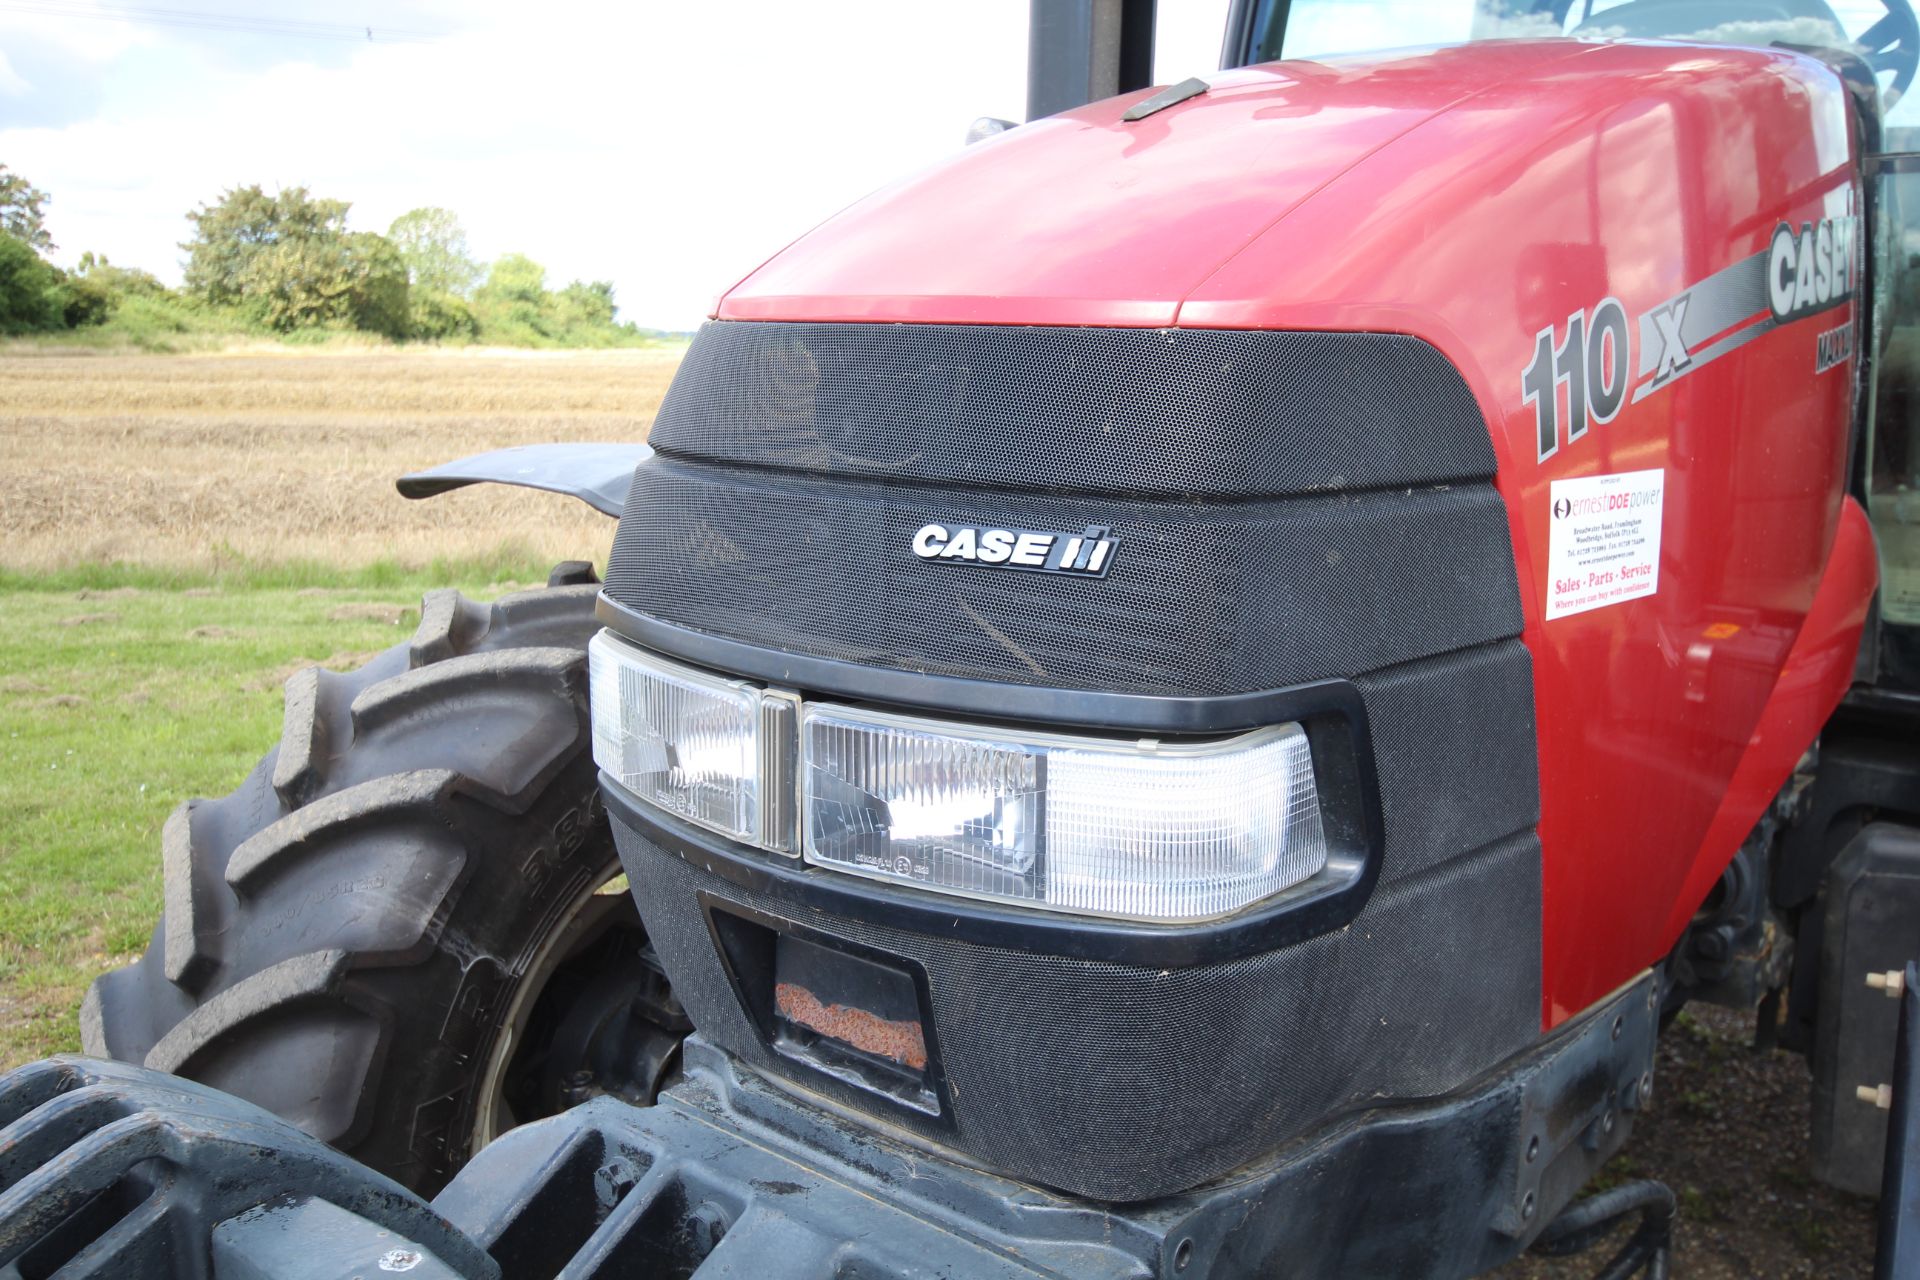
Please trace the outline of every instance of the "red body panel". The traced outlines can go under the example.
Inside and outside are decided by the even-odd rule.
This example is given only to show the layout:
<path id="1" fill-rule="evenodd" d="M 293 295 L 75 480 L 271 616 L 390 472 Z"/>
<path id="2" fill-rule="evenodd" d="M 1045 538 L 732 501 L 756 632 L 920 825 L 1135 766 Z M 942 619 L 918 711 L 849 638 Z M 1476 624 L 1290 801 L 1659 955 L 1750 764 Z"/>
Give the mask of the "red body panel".
<path id="1" fill-rule="evenodd" d="M 717 314 L 726 319 L 979 322 L 1159 327 L 1173 325 L 1183 296 L 1331 179 L 1476 89 L 1469 79 L 1445 67 L 1416 61 L 1383 81 L 1344 76 L 1307 64 L 1248 69 L 1220 77 L 1208 95 L 1133 124 L 1120 121 L 1126 97 L 1039 121 L 973 146 L 930 171 L 871 195 L 791 246 L 727 294 Z M 1539 64 L 1543 54 L 1506 49 L 1504 56 L 1517 67 Z M 1499 54 L 1479 59 L 1484 74 L 1500 75 Z M 1569 58 L 1579 46 L 1565 45 L 1550 56 Z"/>
<path id="2" fill-rule="evenodd" d="M 1761 273 L 1777 228 L 1857 217 L 1862 205 L 1844 95 L 1836 77 L 1809 59 L 1777 51 L 1543 41 L 1468 46 L 1371 62 L 1285 63 L 1228 75 L 1210 94 L 1128 126 L 1122 98 L 1022 129 L 854 207 L 752 275 L 721 302 L 720 317 L 1369 330 L 1411 333 L 1437 345 L 1462 371 L 1492 426 L 1536 678 L 1544 859 L 1543 1023 L 1554 1025 L 1660 958 L 1845 689 L 1875 568 L 1864 518 L 1842 499 L 1854 362 L 1826 347 L 1858 311 L 1838 287 L 1817 315 L 1772 317 Z M 1546 609 L 1553 481 L 1660 469 L 1665 477 L 1657 592 L 1549 620 Z M 1552 345 L 1615 298 L 1631 332 L 1627 392 L 1616 412 L 1540 456 L 1538 413 L 1522 382 L 1543 331 Z M 1732 297 L 1727 325 L 1687 338 L 1683 374 L 1665 383 L 1640 363 L 1661 340 L 1652 314 L 1691 297 L 1696 326 Z M 1565 425 L 1569 387 L 1553 389 Z"/>
<path id="3" fill-rule="evenodd" d="M 1852 681 L 1862 629 L 1879 570 L 1869 518 L 1856 501 L 1846 498 L 1828 567 L 1760 719 L 1668 916 L 1664 936 L 1676 942 L 1699 902 L 1703 901 L 1730 859 L 1793 770 L 1805 745 L 1813 740 Z"/>

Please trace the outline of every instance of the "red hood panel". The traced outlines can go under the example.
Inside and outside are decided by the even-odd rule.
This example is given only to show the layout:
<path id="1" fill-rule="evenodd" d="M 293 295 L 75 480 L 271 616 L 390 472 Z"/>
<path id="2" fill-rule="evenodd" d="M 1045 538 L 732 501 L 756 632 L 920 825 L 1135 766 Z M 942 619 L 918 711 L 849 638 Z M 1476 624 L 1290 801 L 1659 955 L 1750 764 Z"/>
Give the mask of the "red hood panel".
<path id="1" fill-rule="evenodd" d="M 1375 151 L 1482 88 L 1544 71 L 1585 48 L 1569 42 L 1467 46 L 1386 62 L 1283 63 L 1221 74 L 1208 93 L 1131 124 L 1120 116 L 1146 93 L 1122 96 L 1031 124 L 974 147 L 852 206 L 763 265 L 722 299 L 716 315 L 726 319 L 1077 324 L 1155 327 L 1173 325 L 1181 299 L 1291 209 Z"/>

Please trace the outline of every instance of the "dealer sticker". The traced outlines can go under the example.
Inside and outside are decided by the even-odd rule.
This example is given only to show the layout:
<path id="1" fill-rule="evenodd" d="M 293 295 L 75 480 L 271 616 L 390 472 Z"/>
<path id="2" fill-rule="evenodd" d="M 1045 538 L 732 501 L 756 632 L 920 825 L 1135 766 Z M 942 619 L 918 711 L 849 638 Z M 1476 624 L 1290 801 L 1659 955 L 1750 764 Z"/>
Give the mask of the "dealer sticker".
<path id="1" fill-rule="evenodd" d="M 1546 617 L 1550 620 L 1656 594 L 1657 589 L 1664 488 L 1663 469 L 1552 481 Z"/>

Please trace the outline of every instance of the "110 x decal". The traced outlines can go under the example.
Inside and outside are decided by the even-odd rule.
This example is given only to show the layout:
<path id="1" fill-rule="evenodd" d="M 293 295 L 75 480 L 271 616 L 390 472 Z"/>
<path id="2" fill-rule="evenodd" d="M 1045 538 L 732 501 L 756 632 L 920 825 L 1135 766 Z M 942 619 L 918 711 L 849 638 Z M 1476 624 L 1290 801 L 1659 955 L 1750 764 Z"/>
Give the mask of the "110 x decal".
<path id="1" fill-rule="evenodd" d="M 1537 333 L 1532 357 L 1521 376 L 1522 402 L 1534 410 L 1540 461 L 1583 437 L 1591 427 L 1611 422 L 1629 397 L 1635 403 L 1679 378 L 1780 326 L 1835 308 L 1850 300 L 1855 287 L 1855 217 L 1836 217 L 1802 224 L 1798 231 L 1783 221 L 1776 230 L 1767 249 L 1711 275 L 1639 315 L 1636 342 L 1623 305 L 1613 296 L 1569 317 L 1564 327 L 1548 325 Z M 1845 362 L 1852 350 L 1851 321 L 1821 333 L 1815 368 L 1816 375 Z M 1560 385 L 1567 386 L 1565 422 L 1560 416 Z"/>

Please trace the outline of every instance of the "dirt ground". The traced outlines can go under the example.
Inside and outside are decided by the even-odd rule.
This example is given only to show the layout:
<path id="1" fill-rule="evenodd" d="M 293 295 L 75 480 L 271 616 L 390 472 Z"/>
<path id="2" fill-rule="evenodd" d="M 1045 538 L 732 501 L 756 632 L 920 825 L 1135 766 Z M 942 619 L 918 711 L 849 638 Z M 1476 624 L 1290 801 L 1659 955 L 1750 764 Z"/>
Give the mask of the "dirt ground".
<path id="1" fill-rule="evenodd" d="M 1813 1182 L 1808 1172 L 1810 1077 L 1804 1057 L 1778 1049 L 1762 1055 L 1752 1050 L 1753 1015 L 1695 1005 L 1684 1011 L 1662 1038 L 1657 1054 L 1655 1102 L 1602 1178 L 1611 1182 L 1650 1177 L 1668 1183 L 1679 1199 L 1674 1280 L 1779 1280 L 1788 1276 L 1843 1280 L 1872 1275 L 1874 1239 L 1874 1204 Z M 1570 1280 L 1592 1276 L 1612 1255 L 1604 1246 L 1573 1260 L 1527 1258 L 1494 1274 L 1505 1280 Z"/>
<path id="2" fill-rule="evenodd" d="M 684 348 L 677 347 L 603 352 L 516 352 L 430 349 L 270 350 L 188 355 L 105 354 L 82 351 L 11 351 L 0 355 L 0 567 L 29 571 L 114 562 L 215 569 L 223 559 L 251 563 L 307 560 L 343 566 L 385 559 L 412 565 L 492 553 L 509 542 L 529 559 L 604 558 L 612 524 L 571 499 L 491 486 L 464 489 L 423 503 L 400 499 L 391 482 L 405 472 L 493 448 L 543 441 L 643 441 Z"/>

